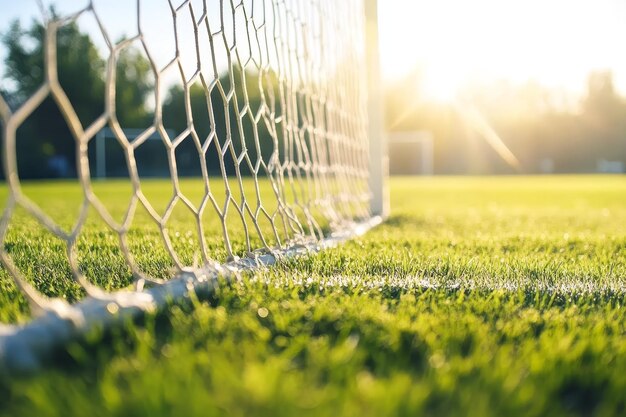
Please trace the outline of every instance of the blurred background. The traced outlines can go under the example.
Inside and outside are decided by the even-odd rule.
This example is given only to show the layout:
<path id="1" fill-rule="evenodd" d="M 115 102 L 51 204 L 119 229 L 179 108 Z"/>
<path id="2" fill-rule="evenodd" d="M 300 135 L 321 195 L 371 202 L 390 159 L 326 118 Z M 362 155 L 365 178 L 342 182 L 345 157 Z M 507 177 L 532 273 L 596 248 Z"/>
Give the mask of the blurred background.
<path id="1" fill-rule="evenodd" d="M 435 1 L 379 0 L 379 26 L 386 122 L 390 146 L 390 167 L 392 174 L 481 174 L 626 173 L 626 55 L 624 51 L 626 4 L 623 0 L 473 0 L 441 0 Z M 89 14 L 59 30 L 57 42 L 60 82 L 84 124 L 94 120 L 103 112 L 107 42 L 133 38 L 137 34 L 135 6 L 119 0 L 112 0 L 98 12 L 100 23 Z M 0 0 L 0 93 L 11 109 L 16 109 L 43 83 L 42 16 L 77 10 L 77 1 L 65 0 L 49 2 Z M 152 34 L 151 57 L 134 40 L 119 54 L 116 105 L 121 127 L 139 135 L 153 120 L 155 82 L 149 58 L 161 69 L 174 52 L 173 33 L 155 23 L 164 18 L 171 22 L 169 6 L 157 7 L 151 2 L 142 9 L 145 32 Z M 76 175 L 74 143 L 54 101 L 48 98 L 18 131 L 19 171 L 23 178 L 70 177 Z M 160 91 L 166 128 L 174 136 L 186 127 L 183 93 L 169 74 Z M 114 146 L 113 133 L 103 130 L 94 146 L 92 164 L 98 163 L 97 147 L 106 142 L 105 158 L 92 170 L 100 176 L 126 175 L 123 152 Z M 142 164 L 143 175 L 160 176 L 167 161 L 163 146 L 141 146 L 146 162 Z M 181 176 L 198 174 L 191 157 L 197 150 L 183 147 L 178 151 L 181 159 L 190 161 L 179 165 Z M 194 109 L 207 113 L 202 87 L 195 86 L 190 94 Z M 201 135 L 209 134 L 208 118 L 193 120 Z M 251 81 L 250 100 L 255 108 L 261 97 Z M 267 79 L 265 89 L 276 88 L 276 80 Z M 226 128 L 223 116 L 217 127 L 220 135 Z M 101 23 L 107 30 L 105 37 L 98 28 Z M 228 84 L 228 77 L 222 72 L 222 83 Z M 211 9 L 209 13 L 217 19 L 218 11 Z M 213 97 L 220 108 L 220 96 Z"/>
<path id="2" fill-rule="evenodd" d="M 626 56 L 623 52 L 623 41 L 626 37 L 626 2 L 615 0 L 542 0 L 413 1 L 387 0 L 380 3 L 381 62 L 385 78 L 387 126 L 391 133 L 391 167 L 402 161 L 403 171 L 445 174 L 569 173 L 624 172 L 626 168 Z M 395 136 L 393 132 L 419 131 L 413 149 L 427 154 L 422 158 L 414 157 L 412 166 L 406 161 L 407 135 Z M 432 158 L 432 170 L 427 162 Z"/>

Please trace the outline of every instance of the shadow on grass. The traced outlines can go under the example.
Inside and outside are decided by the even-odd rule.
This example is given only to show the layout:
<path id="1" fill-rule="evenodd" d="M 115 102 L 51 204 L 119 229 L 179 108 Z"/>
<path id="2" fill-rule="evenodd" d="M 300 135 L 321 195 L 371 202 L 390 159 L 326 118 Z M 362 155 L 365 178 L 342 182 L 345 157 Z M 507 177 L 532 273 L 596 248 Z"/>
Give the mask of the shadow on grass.
<path id="1" fill-rule="evenodd" d="M 415 216 L 409 215 L 405 213 L 399 213 L 397 214 L 393 214 L 386 219 L 383 224 L 387 227 L 395 229 L 403 229 L 411 227 L 418 227 L 426 225 L 426 222 L 422 216 Z"/>

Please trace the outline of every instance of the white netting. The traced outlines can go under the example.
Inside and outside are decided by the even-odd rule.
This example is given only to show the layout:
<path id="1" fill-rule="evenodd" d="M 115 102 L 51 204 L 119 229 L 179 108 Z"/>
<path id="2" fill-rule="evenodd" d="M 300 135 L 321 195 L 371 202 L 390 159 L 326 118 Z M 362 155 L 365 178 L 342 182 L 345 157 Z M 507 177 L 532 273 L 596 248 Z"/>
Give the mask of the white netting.
<path id="1" fill-rule="evenodd" d="M 94 277 L 82 267 L 80 243 L 94 217 L 101 223 L 101 234 L 90 232 L 89 240 L 114 238 L 117 244 L 102 247 L 122 255 L 137 290 L 147 283 L 159 283 L 163 280 L 150 275 L 137 259 L 137 252 L 165 251 L 172 261 L 173 276 L 194 266 L 211 265 L 268 253 L 277 254 L 296 245 L 314 242 L 351 224 L 370 219 L 369 167 L 364 60 L 364 21 L 362 0 L 175 1 L 128 1 L 123 12 L 136 15 L 135 35 L 115 43 L 102 16 L 108 2 L 90 2 L 85 9 L 59 17 L 48 14 L 44 26 L 44 82 L 18 106 L 11 106 L 0 96 L 4 167 L 9 196 L 0 225 L 0 254 L 3 264 L 36 311 L 47 303 L 31 282 L 46 279 L 20 266 L 8 237 L 25 217 L 53 236 L 54 250 L 65 251 L 71 275 L 89 295 L 102 298 L 101 277 Z M 50 210 L 25 193 L 18 163 L 20 148 L 16 144 L 20 127 L 47 100 L 54 100 L 75 145 L 77 185 L 82 201 L 72 222 L 59 222 Z M 94 120 L 84 120 L 66 93 L 57 70 L 57 34 L 65 26 L 77 22 L 92 21 L 88 34 L 101 40 L 104 63 L 104 111 Z M 125 76 L 122 56 L 131 49 L 149 63 L 153 89 L 147 99 L 153 107 L 153 122 L 141 127 L 141 133 L 129 138 L 116 109 L 117 80 Z M 115 214 L 92 176 L 95 138 L 105 129 L 113 134 L 112 144 L 124 158 L 124 176 L 129 188 L 123 212 Z M 164 159 L 162 168 L 172 182 L 168 202 L 156 204 L 146 190 L 154 185 L 142 176 L 142 170 L 159 158 L 150 157 L 156 136 Z M 168 126 L 168 91 L 178 84 L 185 127 L 180 132 Z M 136 248 L 131 235 L 147 225 L 135 219 L 141 216 L 159 231 L 158 247 Z M 180 233 L 176 230 L 177 214 L 193 218 L 194 229 Z M 167 11 L 160 22 L 146 22 L 147 9 L 157 7 Z M 200 177 L 190 192 L 180 172 Z M 205 108 L 193 103 L 201 91 Z M 163 41 L 166 31 L 172 42 Z"/>

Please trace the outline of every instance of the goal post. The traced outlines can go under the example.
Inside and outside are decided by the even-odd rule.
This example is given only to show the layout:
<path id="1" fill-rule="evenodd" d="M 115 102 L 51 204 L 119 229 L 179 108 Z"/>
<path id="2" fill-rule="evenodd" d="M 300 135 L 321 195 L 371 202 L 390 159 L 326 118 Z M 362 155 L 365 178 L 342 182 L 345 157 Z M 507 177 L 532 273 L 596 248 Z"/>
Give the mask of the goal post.
<path id="1" fill-rule="evenodd" d="M 388 216 L 390 208 L 389 203 L 390 199 L 388 186 L 389 168 L 388 147 L 384 124 L 384 99 L 380 71 L 378 20 L 378 0 L 364 0 L 366 35 L 365 41 L 366 49 L 366 63 L 368 94 L 368 133 L 370 145 L 369 149 L 370 161 L 370 173 L 369 186 L 372 194 L 371 211 L 373 215 L 378 215 L 384 218 Z"/>
<path id="2" fill-rule="evenodd" d="M 434 174 L 434 142 L 432 132 L 422 130 L 420 131 L 397 131 L 388 133 L 390 161 L 392 160 L 393 164 L 390 170 L 390 175 L 423 175 L 428 176 Z"/>
<path id="3" fill-rule="evenodd" d="M 47 351 L 92 328 L 112 325 L 187 297 L 192 292 L 201 295 L 214 291 L 220 277 L 236 280 L 240 272 L 265 267 L 283 259 L 334 246 L 379 224 L 389 213 L 387 140 L 384 132 L 383 97 L 380 76 L 376 0 L 325 0 L 159 1 L 127 3 L 134 20 L 125 38 L 117 35 L 105 10 L 108 2 L 95 0 L 68 13 L 44 12 L 41 18 L 43 38 L 25 41 L 39 45 L 41 67 L 31 73 L 41 74 L 40 85 L 31 91 L 10 91 L 12 98 L 0 97 L 3 166 L 8 194 L 0 221 L 0 261 L 29 305 L 33 320 L 25 325 L 0 324 L 0 369 L 35 369 Z M 65 302 L 62 294 L 42 294 L 42 283 L 52 293 L 56 287 L 34 273 L 48 269 L 47 259 L 25 259 L 14 243 L 31 248 L 31 253 L 49 252 L 65 262 L 63 273 L 81 287 L 87 297 L 74 304 Z M 23 180 L 46 177 L 52 167 L 75 175 L 63 181 L 79 191 L 75 196 L 58 194 L 45 201 L 28 193 Z M 161 188 L 170 192 L 162 207 L 147 190 L 146 172 L 158 172 L 166 176 Z M 152 249 L 170 262 L 167 278 L 153 274 L 143 261 Z M 116 200 L 100 192 L 109 170 L 123 176 L 129 195 L 104 187 Z M 97 284 L 107 280 L 133 283 L 107 291 Z M 80 245 L 86 239 L 103 239 L 94 243 L 102 253 L 93 254 Z M 80 79 L 91 84 L 76 87 L 76 67 L 90 73 Z M 90 256 L 103 263 L 101 268 L 84 268 Z M 156 230 L 143 245 L 141 227 Z M 118 256 L 125 268 L 104 264 Z M 194 181 L 182 181 L 182 176 L 196 176 Z M 95 61 L 81 66 L 86 55 Z M 77 210 L 60 211 L 73 203 Z M 101 276 L 100 271 L 121 276 Z"/>
<path id="4" fill-rule="evenodd" d="M 109 128 L 105 127 L 96 134 L 95 139 L 95 145 L 93 157 L 94 159 L 93 164 L 90 164 L 90 169 L 94 173 L 93 177 L 102 180 L 112 177 L 119 177 L 120 173 L 111 173 L 107 168 L 107 162 L 109 159 L 107 156 L 107 142 L 116 141 L 116 134 Z M 141 129 L 126 128 L 122 130 L 123 136 L 131 142 L 139 138 L 146 132 Z M 152 176 L 159 177 L 163 177 L 169 175 L 167 166 L 162 166 L 160 172 L 153 173 Z M 153 142 L 162 140 L 158 133 L 155 132 L 147 136 L 146 142 L 150 141 Z M 172 129 L 164 131 L 170 137 L 174 137 L 175 133 Z"/>

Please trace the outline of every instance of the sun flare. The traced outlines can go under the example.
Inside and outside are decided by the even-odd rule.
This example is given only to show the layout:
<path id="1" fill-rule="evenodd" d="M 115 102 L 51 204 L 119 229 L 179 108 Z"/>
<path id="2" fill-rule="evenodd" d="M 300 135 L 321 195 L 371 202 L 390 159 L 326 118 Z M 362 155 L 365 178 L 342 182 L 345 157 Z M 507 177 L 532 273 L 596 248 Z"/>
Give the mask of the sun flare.
<path id="1" fill-rule="evenodd" d="M 380 3 L 381 64 L 384 78 L 396 79 L 419 67 L 422 73 L 422 94 L 436 100 L 450 101 L 455 98 L 459 89 L 473 82 L 490 82 L 503 79 L 518 83 L 534 80 L 544 85 L 565 90 L 573 94 L 583 93 L 587 76 L 593 69 L 609 69 L 613 71 L 618 88 L 626 91 L 626 57 L 621 51 L 620 41 L 626 33 L 617 16 L 626 16 L 626 4 L 615 0 L 583 1 L 554 0 L 548 3 L 538 0 L 502 2 L 495 0 L 480 0 L 469 2 L 457 0 L 444 0 L 433 2 L 398 0 L 389 0 Z"/>

